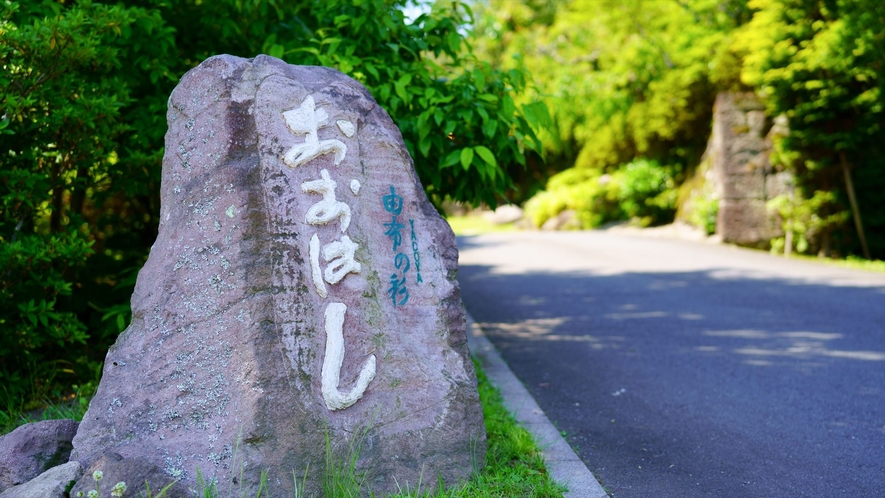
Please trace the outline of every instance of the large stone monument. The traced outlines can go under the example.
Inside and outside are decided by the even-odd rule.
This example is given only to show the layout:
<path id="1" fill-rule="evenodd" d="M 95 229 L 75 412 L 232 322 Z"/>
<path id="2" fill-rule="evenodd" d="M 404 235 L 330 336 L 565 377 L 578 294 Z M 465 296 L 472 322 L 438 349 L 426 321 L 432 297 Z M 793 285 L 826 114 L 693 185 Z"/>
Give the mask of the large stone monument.
<path id="1" fill-rule="evenodd" d="M 104 479 L 111 484 L 124 479 L 135 490 L 144 476 L 153 476 L 152 488 L 178 479 L 174 493 L 185 494 L 196 488 L 197 476 L 253 494 L 264 471 L 273 496 L 290 496 L 305 474 L 307 491 L 318 491 L 327 458 L 341 463 L 356 455 L 357 470 L 376 493 L 463 480 L 485 461 L 485 434 L 473 367 L 466 348 L 465 319 L 456 278 L 457 252 L 452 231 L 427 200 L 397 127 L 359 83 L 330 68 L 293 66 L 265 55 L 250 59 L 217 55 L 186 74 L 170 98 L 161 197 L 159 236 L 139 277 L 132 300 L 133 322 L 108 353 L 99 389 L 75 437 L 72 457 L 86 468 L 84 482 L 103 464 L 118 469 Z"/>

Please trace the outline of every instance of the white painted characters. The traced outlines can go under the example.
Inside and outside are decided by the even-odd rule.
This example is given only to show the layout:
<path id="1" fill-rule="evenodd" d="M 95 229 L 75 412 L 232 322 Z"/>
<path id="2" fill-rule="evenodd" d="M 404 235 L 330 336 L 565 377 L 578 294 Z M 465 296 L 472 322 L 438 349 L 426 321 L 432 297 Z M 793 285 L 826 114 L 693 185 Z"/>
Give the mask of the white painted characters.
<path id="1" fill-rule="evenodd" d="M 331 284 L 338 284 L 349 272 L 359 273 L 361 269 L 360 263 L 355 261 L 355 252 L 359 246 L 351 240 L 347 235 L 343 235 L 339 241 L 332 242 L 326 245 L 323 249 L 323 257 L 329 264 L 326 268 L 324 274 L 324 279 Z"/>
<path id="2" fill-rule="evenodd" d="M 338 390 L 341 368 L 343 364 L 344 354 L 343 324 L 347 308 L 343 303 L 330 303 L 327 307 L 324 314 L 325 318 L 326 345 L 322 371 L 322 392 L 326 406 L 331 410 L 337 410 L 349 407 L 355 403 L 362 397 L 370 382 L 374 379 L 376 360 L 373 354 L 364 365 L 353 388 L 345 394 Z"/>
<path id="3" fill-rule="evenodd" d="M 304 143 L 292 147 L 285 155 L 283 159 L 290 168 L 295 168 L 319 156 L 330 153 L 335 153 L 334 164 L 338 165 L 344 159 L 346 152 L 346 146 L 343 142 L 334 139 L 324 140 L 318 140 L 318 130 L 327 126 L 328 114 L 322 109 L 316 110 L 314 98 L 309 95 L 299 107 L 282 113 L 287 126 L 294 134 L 305 134 L 306 138 Z M 338 121 L 338 128 L 344 130 L 353 130 L 353 125 L 346 121 Z"/>
<path id="4" fill-rule="evenodd" d="M 320 169 L 320 179 L 304 181 L 300 188 L 305 193 L 322 195 L 322 199 L 313 204 L 305 215 L 305 224 L 323 226 L 338 219 L 341 237 L 323 246 L 317 233 L 312 234 L 308 246 L 311 274 L 315 290 L 322 299 L 328 298 L 329 291 L 326 284 L 334 285 L 340 283 L 349 273 L 360 273 L 361 267 L 355 256 L 359 246 L 346 235 L 352 216 L 350 206 L 336 198 L 337 183 L 333 180 L 327 169 Z M 344 324 L 347 308 L 344 303 L 332 302 L 327 305 L 324 314 L 326 341 L 322 368 L 321 389 L 326 408 L 333 411 L 344 409 L 354 404 L 362 397 L 375 375 L 376 357 L 371 355 L 362 368 L 355 384 L 349 392 L 339 392 L 340 374 L 345 355 L 344 336 Z M 285 164 L 292 168 L 298 167 L 324 154 L 335 153 L 334 162 L 337 166 L 345 157 L 347 149 L 345 144 L 335 139 L 319 140 L 317 130 L 327 126 L 328 114 L 322 109 L 316 109 L 314 98 L 308 96 L 299 107 L 282 113 L 287 126 L 295 134 L 306 134 L 306 141 L 290 149 L 283 157 Z M 350 121 L 336 120 L 337 127 L 348 137 L 353 137 L 356 128 Z M 354 196 L 358 194 L 361 186 L 358 180 L 352 179 L 349 184 Z M 321 265 L 320 256 L 327 264 L 324 271 Z"/>
<path id="5" fill-rule="evenodd" d="M 355 260 L 355 253 L 359 246 L 344 234 L 341 239 L 328 244 L 320 250 L 320 242 L 318 237 L 315 233 L 311 238 L 309 245 L 309 255 L 311 266 L 311 273 L 315 289 L 320 296 L 326 298 L 328 293 L 324 281 L 330 284 L 338 284 L 349 272 L 358 273 L 362 270 L 360 263 Z M 320 251 L 328 264 L 324 273 L 320 265 Z"/>
<path id="6" fill-rule="evenodd" d="M 303 192 L 317 193 L 322 195 L 322 200 L 316 203 L 309 208 L 305 218 L 306 223 L 314 225 L 323 225 L 337 218 L 340 218 L 340 229 L 343 234 L 349 226 L 351 218 L 351 212 L 350 208 L 347 204 L 336 199 L 335 191 L 337 184 L 331 178 L 327 170 L 323 169 L 321 172 L 321 179 L 302 183 L 301 188 Z"/>

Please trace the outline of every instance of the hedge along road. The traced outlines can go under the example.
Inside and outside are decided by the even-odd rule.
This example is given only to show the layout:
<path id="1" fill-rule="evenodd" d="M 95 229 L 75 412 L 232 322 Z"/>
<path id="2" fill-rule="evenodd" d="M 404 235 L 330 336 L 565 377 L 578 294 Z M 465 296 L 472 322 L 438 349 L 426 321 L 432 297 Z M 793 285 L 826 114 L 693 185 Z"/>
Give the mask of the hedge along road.
<path id="1" fill-rule="evenodd" d="M 885 274 L 849 270 L 731 247 L 594 231 L 559 233 L 519 232 L 459 238 L 460 260 L 459 278 L 466 307 L 486 331 L 509 365 L 613 497 L 714 497 L 885 496 Z"/>

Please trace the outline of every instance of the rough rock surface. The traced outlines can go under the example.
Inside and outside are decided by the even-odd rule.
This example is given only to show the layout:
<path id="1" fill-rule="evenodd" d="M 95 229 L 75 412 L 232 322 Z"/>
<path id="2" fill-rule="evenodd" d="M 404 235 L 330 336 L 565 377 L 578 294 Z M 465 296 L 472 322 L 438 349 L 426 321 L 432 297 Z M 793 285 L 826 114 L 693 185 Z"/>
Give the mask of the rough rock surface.
<path id="1" fill-rule="evenodd" d="M 10 488 L 0 493 L 0 498 L 67 498 L 65 491 L 70 483 L 79 479 L 82 474 L 82 468 L 78 462 L 72 461 L 49 469 L 30 481 Z"/>
<path id="2" fill-rule="evenodd" d="M 717 97 L 714 110 L 713 132 L 707 152 L 712 162 L 712 170 L 719 200 L 717 231 L 722 237 L 723 241 L 752 246 L 767 246 L 770 239 L 782 234 L 777 216 L 766 209 L 766 202 L 780 194 L 788 191 L 791 180 L 789 173 L 775 171 L 769 160 L 772 144 L 770 133 L 772 127 L 764 112 L 764 104 L 751 92 L 722 92 Z"/>
<path id="3" fill-rule="evenodd" d="M 93 462 L 85 471 L 71 490 L 70 496 L 76 497 L 80 491 L 85 495 L 91 490 L 96 489 L 96 482 L 93 477 L 94 471 L 102 471 L 102 477 L 99 484 L 104 496 L 119 482 L 124 482 L 127 486 L 126 496 L 139 496 L 148 489 L 156 496 L 161 490 L 166 489 L 167 497 L 187 496 L 189 490 L 184 484 L 169 476 L 157 465 L 144 458 L 132 457 L 125 459 L 117 453 L 109 451 Z"/>
<path id="4" fill-rule="evenodd" d="M 48 469 L 67 462 L 72 449 L 72 440 L 77 430 L 78 422 L 71 420 L 48 420 L 24 425 L 5 435 L 0 438 L 0 491 L 28 482 Z"/>
<path id="5" fill-rule="evenodd" d="M 545 231 L 568 230 L 573 230 L 580 229 L 580 221 L 579 221 L 575 210 L 566 210 L 561 212 L 556 216 L 550 218 L 541 226 L 541 230 Z"/>
<path id="6" fill-rule="evenodd" d="M 158 238 L 138 279 L 132 300 L 133 322 L 109 351 L 100 385 L 74 440 L 73 458 L 89 469 L 107 451 L 152 463 L 193 490 L 198 470 L 205 479 L 216 479 L 223 494 L 228 484 L 254 496 L 263 469 L 275 496 L 293 495 L 293 476 L 308 471 L 307 491 L 319 489 L 328 437 L 333 460 L 342 461 L 358 450 L 358 469 L 377 493 L 444 480 L 448 485 L 466 478 L 484 462 L 485 434 L 473 367 L 466 349 L 465 319 L 456 278 L 457 251 L 453 234 L 426 198 L 397 127 L 360 84 L 333 69 L 292 66 L 266 55 L 248 59 L 217 55 L 185 75 L 170 97 L 161 196 L 161 221 Z"/>
<path id="7" fill-rule="evenodd" d="M 517 222 L 523 218 L 524 213 L 522 209 L 515 205 L 503 205 L 492 211 L 487 211 L 483 213 L 484 219 L 495 225 L 500 225 Z"/>

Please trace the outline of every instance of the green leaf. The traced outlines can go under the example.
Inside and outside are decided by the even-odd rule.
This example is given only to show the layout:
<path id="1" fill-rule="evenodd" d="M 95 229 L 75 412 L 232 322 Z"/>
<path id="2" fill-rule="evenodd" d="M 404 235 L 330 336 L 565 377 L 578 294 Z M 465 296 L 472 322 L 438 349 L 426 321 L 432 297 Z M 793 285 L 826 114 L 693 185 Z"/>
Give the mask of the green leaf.
<path id="1" fill-rule="evenodd" d="M 424 157 L 428 157 L 431 145 L 431 140 L 427 137 L 423 137 L 419 142 L 419 150 Z"/>
<path id="2" fill-rule="evenodd" d="M 409 97 L 404 87 L 403 87 L 398 84 L 394 84 L 394 89 L 396 94 L 399 98 L 398 101 L 406 104 Z M 395 111 L 398 106 L 395 103 L 391 103 L 391 106 Z"/>
<path id="3" fill-rule="evenodd" d="M 396 94 L 401 98 L 403 102 L 408 103 L 411 99 L 411 95 L 407 92 L 406 87 L 411 80 L 411 76 L 407 74 L 394 84 Z"/>
<path id="4" fill-rule="evenodd" d="M 382 101 L 387 101 L 390 99 L 391 89 L 391 85 L 387 84 L 386 84 L 379 86 L 378 91 L 379 93 Z"/>
<path id="5" fill-rule="evenodd" d="M 459 51 L 462 39 L 460 34 L 456 32 L 450 32 L 446 37 L 447 47 L 450 53 L 456 53 Z"/>
<path id="6" fill-rule="evenodd" d="M 456 150 L 449 153 L 441 164 L 439 168 L 444 169 L 450 167 L 458 163 L 460 159 L 460 151 Z"/>
<path id="7" fill-rule="evenodd" d="M 491 166 L 497 168 L 497 162 L 495 157 L 491 150 L 484 146 L 476 146 L 475 149 L 477 154 L 487 163 Z"/>
<path id="8" fill-rule="evenodd" d="M 507 115 L 513 115 L 516 110 L 515 105 L 513 99 L 509 95 L 505 95 L 503 99 L 503 104 L 502 108 L 504 113 Z"/>
<path id="9" fill-rule="evenodd" d="M 527 119 L 534 129 L 537 130 L 551 126 L 551 118 L 547 106 L 541 102 L 534 102 L 523 106 L 523 111 Z"/>
<path id="10" fill-rule="evenodd" d="M 377 70 L 374 65 L 370 64 L 363 64 L 362 68 L 367 72 L 373 76 L 376 80 L 380 78 L 379 74 Z"/>
<path id="11" fill-rule="evenodd" d="M 270 49 L 268 54 L 272 57 L 278 58 L 282 58 L 285 54 L 285 47 L 278 44 L 274 44 Z"/>
<path id="12" fill-rule="evenodd" d="M 475 69 L 472 73 L 478 90 L 483 90 L 486 85 L 485 75 L 483 73 L 480 69 Z"/>
<path id="13" fill-rule="evenodd" d="M 499 121 L 495 120 L 488 120 L 483 123 L 482 128 L 483 133 L 486 137 L 491 138 L 495 135 L 498 125 Z"/>
<path id="14" fill-rule="evenodd" d="M 474 152 L 473 148 L 466 147 L 461 150 L 460 156 L 460 160 L 462 167 L 465 171 L 468 170 L 473 160 Z"/>
<path id="15" fill-rule="evenodd" d="M 419 135 L 419 139 L 423 139 L 427 137 L 431 130 L 431 127 L 428 121 L 428 117 L 426 113 L 419 115 L 417 122 L 417 126 Z"/>

